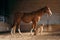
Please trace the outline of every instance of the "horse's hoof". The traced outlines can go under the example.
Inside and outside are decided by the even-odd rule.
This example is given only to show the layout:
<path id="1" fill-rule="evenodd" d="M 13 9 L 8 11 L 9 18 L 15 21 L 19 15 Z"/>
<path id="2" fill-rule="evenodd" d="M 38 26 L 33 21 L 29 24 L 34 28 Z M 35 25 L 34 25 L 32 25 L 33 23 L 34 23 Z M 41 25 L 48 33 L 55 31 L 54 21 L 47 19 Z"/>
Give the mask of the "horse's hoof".
<path id="1" fill-rule="evenodd" d="M 29 34 L 32 35 L 34 34 Z"/>
<path id="2" fill-rule="evenodd" d="M 18 33 L 18 35 L 21 35 L 21 33 Z"/>
<path id="3" fill-rule="evenodd" d="M 35 33 L 34 35 L 36 35 Z"/>
<path id="4" fill-rule="evenodd" d="M 19 35 L 22 35 L 20 32 Z"/>

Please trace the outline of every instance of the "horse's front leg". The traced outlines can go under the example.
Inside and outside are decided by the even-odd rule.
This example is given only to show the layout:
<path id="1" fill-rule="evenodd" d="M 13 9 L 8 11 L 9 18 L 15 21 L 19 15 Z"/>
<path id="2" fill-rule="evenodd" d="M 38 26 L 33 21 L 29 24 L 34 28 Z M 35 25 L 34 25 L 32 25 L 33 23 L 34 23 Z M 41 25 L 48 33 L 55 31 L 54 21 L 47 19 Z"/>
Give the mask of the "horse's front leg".
<path id="1" fill-rule="evenodd" d="M 36 23 L 34 23 L 32 24 L 31 35 L 34 29 L 34 35 L 36 35 L 37 28 L 36 27 Z"/>
<path id="2" fill-rule="evenodd" d="M 31 32 L 31 36 L 34 29 L 33 27 L 30 32 Z"/>
<path id="3" fill-rule="evenodd" d="M 43 26 L 44 25 L 40 26 L 40 34 L 42 34 L 43 30 Z"/>
<path id="4" fill-rule="evenodd" d="M 34 35 L 38 34 L 37 33 L 37 28 L 35 23 L 34 28 Z"/>

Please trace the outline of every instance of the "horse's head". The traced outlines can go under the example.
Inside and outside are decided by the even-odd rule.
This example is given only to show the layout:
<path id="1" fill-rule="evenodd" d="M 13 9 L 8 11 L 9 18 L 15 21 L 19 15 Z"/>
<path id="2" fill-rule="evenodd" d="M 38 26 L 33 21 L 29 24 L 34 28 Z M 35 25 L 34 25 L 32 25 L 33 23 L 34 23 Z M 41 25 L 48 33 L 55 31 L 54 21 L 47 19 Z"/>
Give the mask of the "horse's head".
<path id="1" fill-rule="evenodd" d="M 49 7 L 46 6 L 44 12 L 49 14 L 51 17 L 52 13 Z"/>

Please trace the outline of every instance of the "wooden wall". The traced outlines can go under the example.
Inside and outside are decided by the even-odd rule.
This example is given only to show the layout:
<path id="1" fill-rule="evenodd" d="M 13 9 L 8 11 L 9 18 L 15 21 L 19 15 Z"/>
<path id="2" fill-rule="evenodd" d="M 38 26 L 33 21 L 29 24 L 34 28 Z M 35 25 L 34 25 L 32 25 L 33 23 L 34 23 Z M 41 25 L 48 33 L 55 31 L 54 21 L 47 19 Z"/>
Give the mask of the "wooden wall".
<path id="1" fill-rule="evenodd" d="M 49 19 L 48 20 L 45 14 L 41 19 L 41 22 L 37 22 L 39 23 L 43 23 L 47 24 L 48 23 L 47 20 L 49 21 L 49 24 L 60 24 L 60 20 L 59 22 L 60 18 L 60 0 L 17 0 L 13 1 L 15 0 L 10 0 L 9 3 L 10 4 L 9 7 L 11 11 L 10 10 L 11 14 L 11 15 L 17 11 L 24 12 L 30 12 L 38 10 L 38 9 L 43 7 L 47 5 L 51 8 L 52 13 L 53 13 L 51 17 L 49 15 Z M 13 5 L 15 6 L 12 6 Z M 11 6 L 11 7 L 10 8 L 10 6 Z M 13 19 L 13 18 L 12 17 L 12 19 Z"/>

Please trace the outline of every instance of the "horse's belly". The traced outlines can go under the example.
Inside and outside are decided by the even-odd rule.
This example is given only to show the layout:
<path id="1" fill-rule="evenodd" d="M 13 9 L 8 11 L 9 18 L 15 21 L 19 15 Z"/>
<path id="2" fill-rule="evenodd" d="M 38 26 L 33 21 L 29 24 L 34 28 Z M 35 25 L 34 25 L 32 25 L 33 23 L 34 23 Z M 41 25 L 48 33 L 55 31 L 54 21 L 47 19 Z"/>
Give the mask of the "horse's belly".
<path id="1" fill-rule="evenodd" d="M 23 22 L 24 22 L 28 23 L 32 21 L 28 20 L 24 20 Z"/>
<path id="2" fill-rule="evenodd" d="M 28 17 L 26 17 L 22 19 L 23 22 L 28 23 L 32 22 L 32 18 Z"/>
<path id="3" fill-rule="evenodd" d="M 23 20 L 23 22 L 28 23 L 32 22 L 29 20 Z"/>

